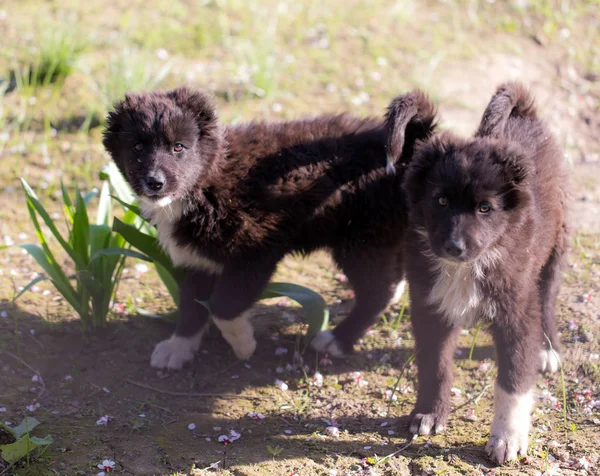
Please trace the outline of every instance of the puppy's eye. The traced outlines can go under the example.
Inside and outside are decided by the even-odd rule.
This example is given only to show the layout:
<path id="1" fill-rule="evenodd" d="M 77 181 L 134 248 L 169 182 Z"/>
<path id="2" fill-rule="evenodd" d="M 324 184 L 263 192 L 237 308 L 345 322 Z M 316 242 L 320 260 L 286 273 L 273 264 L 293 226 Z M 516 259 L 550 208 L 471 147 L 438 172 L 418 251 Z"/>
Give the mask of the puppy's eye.
<path id="1" fill-rule="evenodd" d="M 182 152 L 184 148 L 183 144 L 179 143 L 176 143 L 173 148 L 173 151 L 177 153 Z"/>
<path id="2" fill-rule="evenodd" d="M 479 211 L 480 213 L 485 214 L 489 213 L 491 210 L 491 206 L 486 202 L 482 202 L 479 206 Z"/>
<path id="3" fill-rule="evenodd" d="M 443 207 L 445 207 L 448 203 L 448 199 L 444 196 L 439 196 L 437 200 L 439 205 Z"/>
<path id="4" fill-rule="evenodd" d="M 142 143 L 137 143 L 134 145 L 134 149 L 139 152 L 143 150 L 144 147 Z"/>

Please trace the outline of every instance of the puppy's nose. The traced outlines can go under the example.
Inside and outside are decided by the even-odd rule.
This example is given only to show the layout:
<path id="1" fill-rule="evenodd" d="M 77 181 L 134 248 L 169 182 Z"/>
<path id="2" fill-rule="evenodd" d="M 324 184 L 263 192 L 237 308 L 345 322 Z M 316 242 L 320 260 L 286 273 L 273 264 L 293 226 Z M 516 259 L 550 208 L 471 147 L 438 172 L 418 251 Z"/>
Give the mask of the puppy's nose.
<path id="1" fill-rule="evenodd" d="M 455 239 L 451 238 L 446 241 L 444 249 L 446 253 L 450 256 L 457 258 L 462 256 L 465 252 L 465 244 L 464 240 L 460 239 Z"/>
<path id="2" fill-rule="evenodd" d="M 157 171 L 149 174 L 146 178 L 146 184 L 150 190 L 156 192 L 160 191 L 163 187 L 166 181 L 166 177 L 162 171 Z"/>

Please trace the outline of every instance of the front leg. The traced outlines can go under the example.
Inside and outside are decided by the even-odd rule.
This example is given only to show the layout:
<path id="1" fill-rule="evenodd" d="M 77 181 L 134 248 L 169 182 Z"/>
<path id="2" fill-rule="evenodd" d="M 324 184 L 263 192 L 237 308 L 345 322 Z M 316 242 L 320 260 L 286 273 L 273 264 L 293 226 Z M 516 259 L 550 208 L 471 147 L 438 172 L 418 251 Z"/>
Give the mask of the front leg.
<path id="1" fill-rule="evenodd" d="M 237 357 L 242 360 L 246 360 L 254 353 L 256 346 L 253 329 L 249 319 L 248 311 L 264 290 L 276 268 L 277 261 L 273 260 L 267 262 L 245 261 L 238 261 L 226 266 L 216 285 L 210 300 L 210 307 L 215 324 L 221 331 L 224 338 L 231 346 Z"/>
<path id="2" fill-rule="evenodd" d="M 503 313 L 496 317 L 492 327 L 498 358 L 498 376 L 495 388 L 494 418 L 491 429 L 491 434 L 486 450 L 491 459 L 501 464 L 515 459 L 520 455 L 526 455 L 528 447 L 528 436 L 533 406 L 533 393 L 532 389 L 538 366 L 538 353 L 541 346 L 541 314 L 537 296 L 525 309 L 516 307 L 513 312 Z"/>
<path id="3" fill-rule="evenodd" d="M 179 316 L 174 334 L 168 339 L 162 341 L 156 345 L 151 357 L 151 366 L 157 368 L 166 368 L 174 370 L 180 370 L 184 364 L 192 360 L 200 347 L 203 335 L 208 326 L 209 320 L 209 314 L 205 307 L 196 301 L 207 301 L 211 294 L 217 277 L 202 270 L 193 269 L 187 271 L 185 278 L 180 287 Z"/>
<path id="4" fill-rule="evenodd" d="M 445 428 L 450 410 L 450 394 L 452 383 L 452 371 L 453 359 L 459 332 L 459 328 L 449 324 L 441 313 L 424 302 L 426 298 L 425 290 L 415 286 L 409 288 L 411 296 L 411 319 L 413 332 L 415 339 L 415 350 L 418 373 L 418 388 L 417 401 L 411 416 L 410 429 L 411 433 L 421 435 L 429 435 L 434 432 L 439 434 Z M 415 300 L 412 296 L 419 296 Z"/>

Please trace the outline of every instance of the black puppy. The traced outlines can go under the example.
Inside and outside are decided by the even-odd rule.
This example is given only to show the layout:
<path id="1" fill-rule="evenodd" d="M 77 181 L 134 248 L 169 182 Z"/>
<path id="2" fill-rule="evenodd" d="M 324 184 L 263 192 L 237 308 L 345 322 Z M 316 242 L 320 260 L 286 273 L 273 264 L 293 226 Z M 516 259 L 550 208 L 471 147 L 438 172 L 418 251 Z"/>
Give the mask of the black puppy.
<path id="1" fill-rule="evenodd" d="M 555 371 L 559 364 L 559 343 L 555 322 L 555 305 L 569 240 L 566 217 L 567 181 L 563 153 L 544 124 L 537 116 L 532 98 L 524 87 L 516 82 L 501 85 L 487 107 L 475 137 L 467 141 L 445 132 L 417 146 L 404 180 L 409 210 L 409 228 L 405 241 L 405 263 L 411 298 L 412 319 L 419 379 L 417 403 L 411 417 L 410 431 L 424 435 L 443 430 L 449 414 L 453 356 L 459 330 L 480 317 L 490 322 L 497 351 L 499 372 L 495 390 L 495 415 L 486 449 L 493 460 L 502 463 L 526 453 L 533 400 L 532 388 L 537 370 Z"/>
<path id="2" fill-rule="evenodd" d="M 208 313 L 195 299 L 209 302 L 214 321 L 239 358 L 246 359 L 253 354 L 256 344 L 247 312 L 267 284 L 279 261 L 289 252 L 309 253 L 317 249 L 329 249 L 355 290 L 356 302 L 351 314 L 334 330 L 319 334 L 312 343 L 317 350 L 336 354 L 351 351 L 354 343 L 389 304 L 403 277 L 402 239 L 407 219 L 401 185 L 404 166 L 398 160 L 410 160 L 415 142 L 430 136 L 434 126 L 435 109 L 422 93 L 414 92 L 397 98 L 390 107 L 389 133 L 383 120 L 357 119 L 344 114 L 280 123 L 253 123 L 234 126 L 219 125 L 214 104 L 205 93 L 182 88 L 171 91 L 127 95 L 109 115 L 103 143 L 139 198 L 145 214 L 157 227 L 160 241 L 176 264 L 190 269 L 181 291 L 180 319 L 173 337 L 158 344 L 152 355 L 151 366 L 179 369 L 199 348 Z M 387 137 L 394 137 L 393 148 L 387 150 Z"/>

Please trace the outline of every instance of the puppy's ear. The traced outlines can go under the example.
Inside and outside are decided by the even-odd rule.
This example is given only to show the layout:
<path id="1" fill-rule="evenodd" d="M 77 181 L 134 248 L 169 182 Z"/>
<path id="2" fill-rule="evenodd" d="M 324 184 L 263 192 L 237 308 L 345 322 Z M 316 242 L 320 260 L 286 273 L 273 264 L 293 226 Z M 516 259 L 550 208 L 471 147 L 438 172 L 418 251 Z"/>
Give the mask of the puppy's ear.
<path id="1" fill-rule="evenodd" d="M 533 96 L 523 84 L 515 81 L 505 83 L 499 86 L 483 114 L 479 127 L 476 133 L 476 137 L 494 137 L 499 138 L 503 136 L 507 122 L 512 118 L 529 118 L 536 119 L 537 115 Z"/>
<path id="2" fill-rule="evenodd" d="M 436 126 L 436 108 L 424 92 L 416 90 L 409 93 L 396 97 L 388 107 L 385 122 L 385 126 L 387 137 L 387 164 L 386 169 L 389 175 L 395 173 L 395 166 L 402 156 L 407 163 L 410 159 L 416 142 L 426 140 L 433 132 Z"/>
<path id="3" fill-rule="evenodd" d="M 532 199 L 532 194 L 529 184 L 529 178 L 534 172 L 534 165 L 530 157 L 515 145 L 511 144 L 501 149 L 498 153 L 496 160 L 503 166 L 506 185 L 503 192 L 504 208 L 510 210 L 518 207 L 525 207 Z"/>
<path id="4" fill-rule="evenodd" d="M 118 136 L 123 128 L 121 121 L 124 101 L 118 101 L 114 106 L 114 110 L 109 112 L 106 119 L 102 143 L 105 148 L 113 158 L 118 148 Z"/>
<path id="5" fill-rule="evenodd" d="M 445 132 L 434 136 L 426 142 L 420 142 L 416 144 L 413 158 L 409 163 L 403 179 L 403 189 L 408 199 L 409 203 L 416 204 L 420 201 L 427 187 L 427 182 L 430 178 L 431 171 L 434 166 L 446 156 L 454 153 L 456 137 L 447 132 Z"/>
<path id="6" fill-rule="evenodd" d="M 201 136 L 210 135 L 217 126 L 218 115 L 211 96 L 203 91 L 193 90 L 187 87 L 181 87 L 168 92 L 166 96 L 171 99 L 183 110 L 189 111 L 193 116 Z"/>

